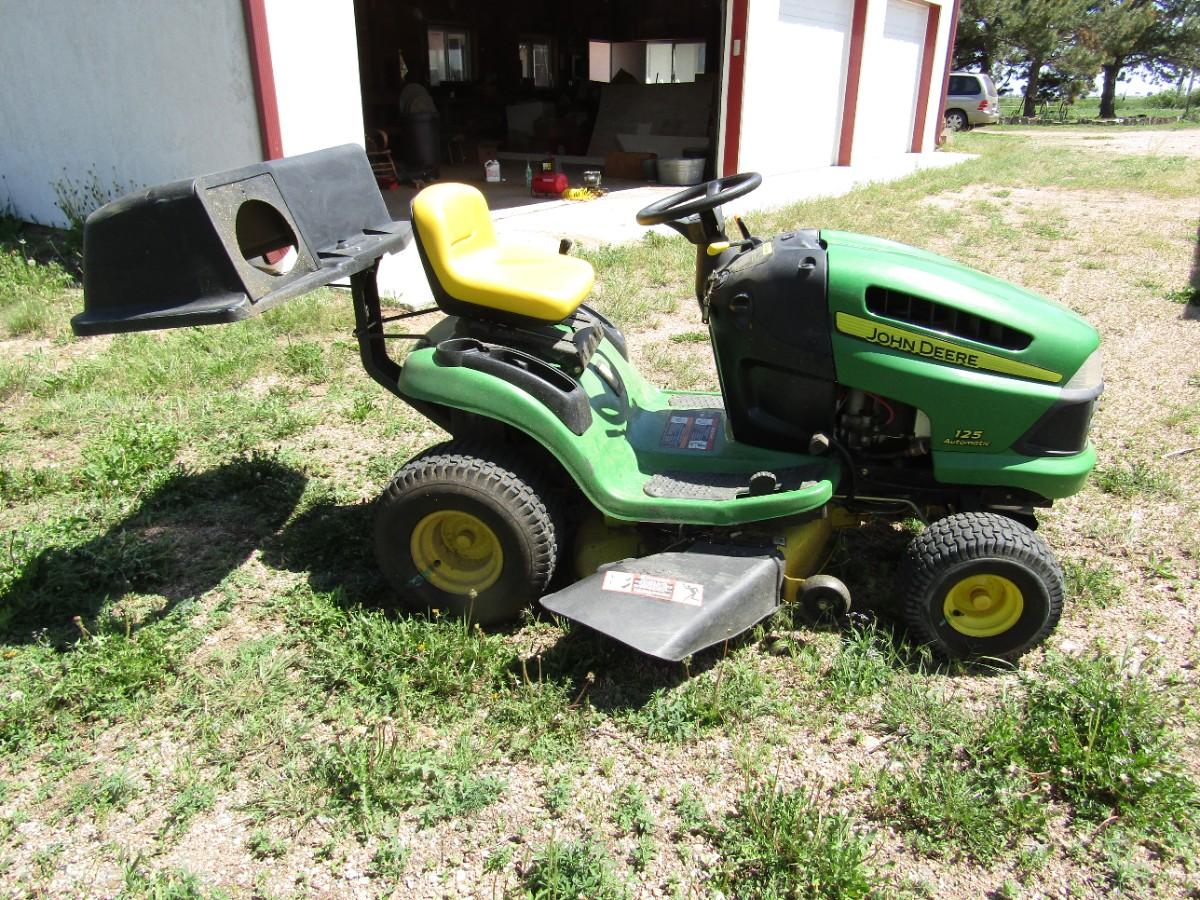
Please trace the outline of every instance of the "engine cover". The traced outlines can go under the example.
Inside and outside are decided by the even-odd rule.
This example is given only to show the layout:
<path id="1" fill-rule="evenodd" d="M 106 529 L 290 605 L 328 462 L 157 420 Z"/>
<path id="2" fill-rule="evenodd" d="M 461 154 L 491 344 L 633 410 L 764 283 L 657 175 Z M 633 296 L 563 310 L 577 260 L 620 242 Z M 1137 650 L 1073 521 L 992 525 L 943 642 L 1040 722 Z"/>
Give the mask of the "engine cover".
<path id="1" fill-rule="evenodd" d="M 835 373 L 827 298 L 827 256 L 815 229 L 781 234 L 753 249 L 741 253 L 714 273 L 707 311 L 708 321 L 729 421 L 737 441 L 782 449 L 806 448 L 813 433 L 831 430 L 835 395 Z"/>

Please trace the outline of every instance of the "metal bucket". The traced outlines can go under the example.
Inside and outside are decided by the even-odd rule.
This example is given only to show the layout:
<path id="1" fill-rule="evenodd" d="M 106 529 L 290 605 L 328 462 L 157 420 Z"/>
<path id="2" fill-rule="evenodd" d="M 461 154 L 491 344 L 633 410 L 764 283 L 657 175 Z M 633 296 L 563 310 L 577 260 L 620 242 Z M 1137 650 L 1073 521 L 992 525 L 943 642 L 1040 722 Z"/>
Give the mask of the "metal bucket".
<path id="1" fill-rule="evenodd" d="M 657 162 L 658 181 L 665 185 L 692 185 L 700 183 L 703 179 L 706 160 L 702 158 L 659 158 Z"/>

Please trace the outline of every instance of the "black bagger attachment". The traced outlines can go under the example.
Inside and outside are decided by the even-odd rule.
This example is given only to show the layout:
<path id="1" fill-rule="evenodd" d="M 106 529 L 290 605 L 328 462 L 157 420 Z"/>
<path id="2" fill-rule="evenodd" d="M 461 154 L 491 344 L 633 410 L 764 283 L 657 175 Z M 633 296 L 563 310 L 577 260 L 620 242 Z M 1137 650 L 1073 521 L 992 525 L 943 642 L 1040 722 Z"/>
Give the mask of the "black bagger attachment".
<path id="1" fill-rule="evenodd" d="M 72 318 L 72 328 L 80 336 L 232 322 L 252 316 L 276 304 L 372 268 L 381 255 L 402 249 L 412 239 L 409 223 L 392 221 L 363 150 L 355 145 L 346 145 L 146 189 L 103 206 L 86 219 L 84 235 L 84 312 Z"/>

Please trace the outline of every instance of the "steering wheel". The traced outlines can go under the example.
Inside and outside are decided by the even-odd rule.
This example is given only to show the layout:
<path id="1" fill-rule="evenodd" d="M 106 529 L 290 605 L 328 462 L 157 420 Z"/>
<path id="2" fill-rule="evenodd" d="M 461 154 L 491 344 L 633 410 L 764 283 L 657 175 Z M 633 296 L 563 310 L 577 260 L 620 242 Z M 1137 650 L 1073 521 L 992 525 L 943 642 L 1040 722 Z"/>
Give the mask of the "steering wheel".
<path id="1" fill-rule="evenodd" d="M 681 220 L 693 215 L 711 211 L 724 204 L 745 195 L 754 190 L 761 184 L 762 176 L 754 171 L 725 177 L 692 186 L 646 206 L 636 214 L 636 220 L 641 226 L 663 224 Z"/>

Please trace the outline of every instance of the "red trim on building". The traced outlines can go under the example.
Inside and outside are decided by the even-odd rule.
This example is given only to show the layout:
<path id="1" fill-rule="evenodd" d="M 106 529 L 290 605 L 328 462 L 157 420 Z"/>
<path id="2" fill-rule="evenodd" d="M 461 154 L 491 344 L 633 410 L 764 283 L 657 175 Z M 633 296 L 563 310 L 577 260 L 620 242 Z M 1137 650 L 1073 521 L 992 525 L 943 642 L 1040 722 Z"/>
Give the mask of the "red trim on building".
<path id="1" fill-rule="evenodd" d="M 936 145 L 941 146 L 945 142 L 944 131 L 940 124 L 944 122 L 945 109 L 949 78 L 953 67 L 953 52 L 956 41 L 958 24 L 961 4 L 961 0 L 954 0 L 952 11 L 952 17 L 950 25 L 940 100 L 938 108 Z"/>
<path id="2" fill-rule="evenodd" d="M 283 158 L 283 150 L 277 97 L 268 32 L 264 0 L 243 0 L 243 9 L 250 54 L 250 61 L 264 160 Z"/>
<path id="3" fill-rule="evenodd" d="M 721 167 L 721 175 L 731 175 L 738 172 L 745 61 L 747 45 L 748 0 L 730 0 L 731 5 L 730 24 L 730 51 L 726 66 L 727 88 L 727 99 L 725 113 L 724 158 Z"/>
<path id="4" fill-rule="evenodd" d="M 847 166 L 851 164 L 859 87 L 861 78 L 862 61 L 868 0 L 854 0 L 844 102 L 841 124 L 841 130 L 837 166 Z"/>
<path id="5" fill-rule="evenodd" d="M 937 6 L 930 6 L 927 15 L 927 26 L 922 57 L 911 149 L 915 153 L 923 152 L 924 136 L 927 129 L 927 117 L 935 48 L 939 25 L 941 8 Z"/>

